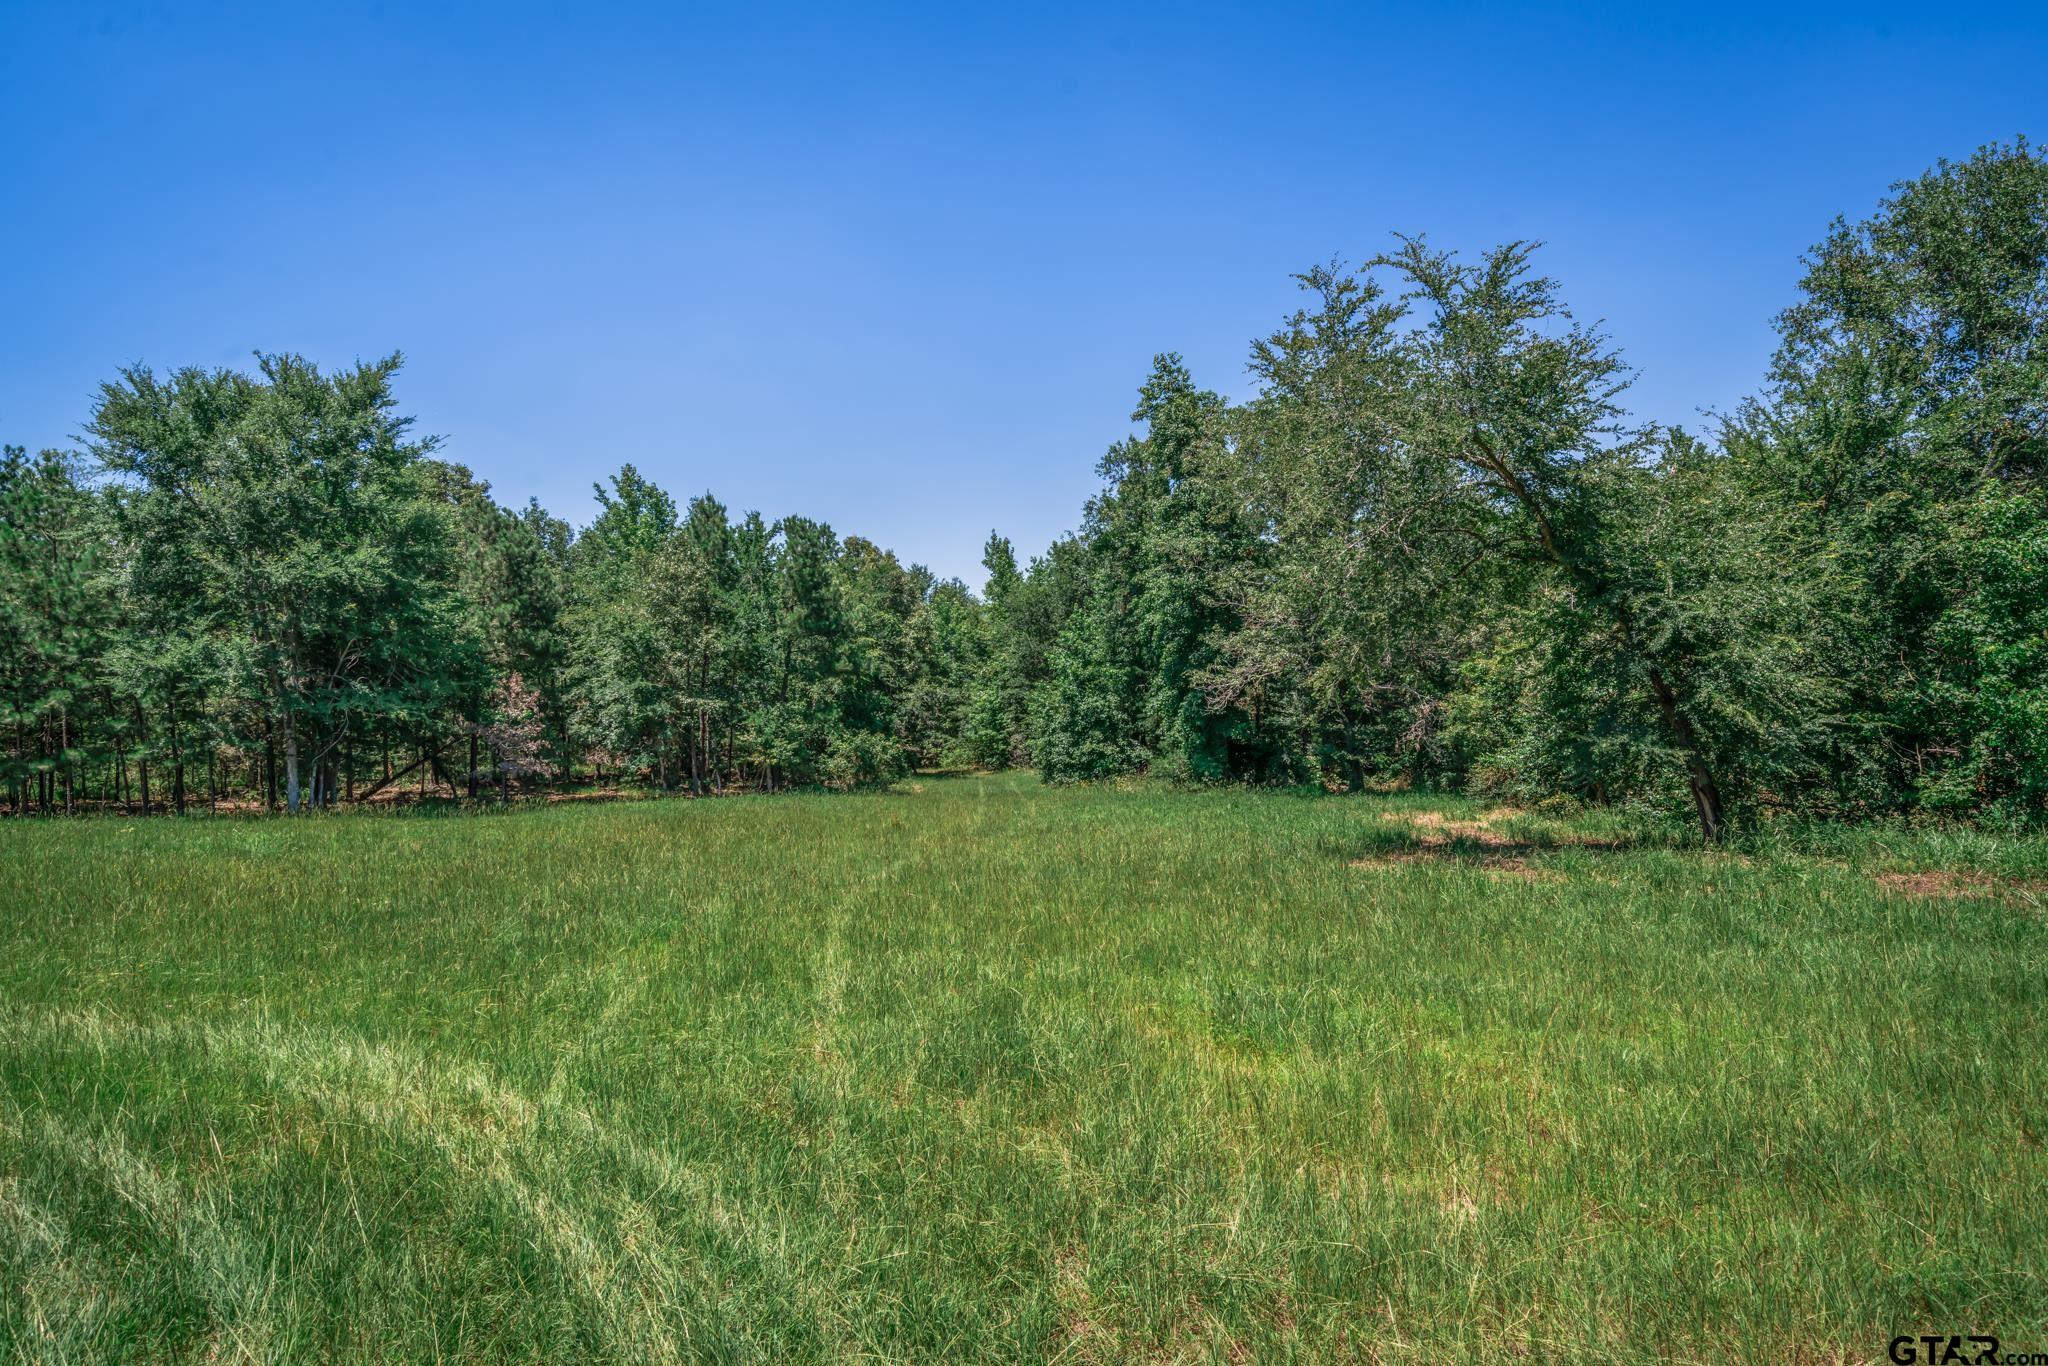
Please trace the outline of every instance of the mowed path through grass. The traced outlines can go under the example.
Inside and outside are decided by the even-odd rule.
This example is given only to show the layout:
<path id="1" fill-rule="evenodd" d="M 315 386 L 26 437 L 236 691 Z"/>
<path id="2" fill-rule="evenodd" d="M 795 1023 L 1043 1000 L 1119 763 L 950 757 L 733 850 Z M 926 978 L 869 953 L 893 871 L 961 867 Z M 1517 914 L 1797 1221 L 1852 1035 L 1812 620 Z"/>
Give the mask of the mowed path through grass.
<path id="1" fill-rule="evenodd" d="M 476 815 L 0 824 L 0 1348 L 27 1358 L 1033 1359 L 1759 1358 L 1863 1359 L 1901 1332 L 1998 1332 L 2009 1350 L 2048 1343 L 2048 949 L 2042 845 L 1851 835 L 1816 853 L 1711 854 L 1637 842 L 1606 849 L 1566 843 L 1594 830 L 1435 799 L 1051 789 L 1008 775 L 924 781 L 893 793 L 562 806 Z M 1994 874 L 1917 895 L 1876 875 L 1948 864 Z"/>

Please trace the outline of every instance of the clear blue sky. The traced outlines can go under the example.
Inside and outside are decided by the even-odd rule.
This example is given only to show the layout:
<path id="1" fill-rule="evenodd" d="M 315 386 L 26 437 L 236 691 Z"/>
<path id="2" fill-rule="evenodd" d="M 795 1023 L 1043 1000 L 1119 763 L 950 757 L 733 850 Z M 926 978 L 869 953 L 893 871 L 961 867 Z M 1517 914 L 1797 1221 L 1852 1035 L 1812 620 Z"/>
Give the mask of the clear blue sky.
<path id="1" fill-rule="evenodd" d="M 244 365 L 253 349 L 300 351 L 328 365 L 404 350 L 401 404 L 511 503 L 533 496 L 579 524 L 590 513 L 589 483 L 629 460 L 681 497 L 709 488 L 734 508 L 816 515 L 978 586 L 980 542 L 996 526 L 1031 554 L 1073 523 L 1155 350 L 1180 349 L 1203 384 L 1244 396 L 1246 345 L 1295 304 L 1289 271 L 1378 251 L 1396 228 L 1464 248 L 1533 236 L 1580 314 L 1601 318 L 1641 372 L 1639 410 L 1664 421 L 1731 404 L 1755 386 L 1804 250 L 1836 213 L 1862 214 L 1891 181 L 2016 132 L 2048 139 L 2048 6 L 1876 4 L 1518 9 L 1437 5 L 1213 8 L 564 5 L 46 5 L 0 0 L 0 441 L 70 445 L 96 385 L 125 363 Z"/>

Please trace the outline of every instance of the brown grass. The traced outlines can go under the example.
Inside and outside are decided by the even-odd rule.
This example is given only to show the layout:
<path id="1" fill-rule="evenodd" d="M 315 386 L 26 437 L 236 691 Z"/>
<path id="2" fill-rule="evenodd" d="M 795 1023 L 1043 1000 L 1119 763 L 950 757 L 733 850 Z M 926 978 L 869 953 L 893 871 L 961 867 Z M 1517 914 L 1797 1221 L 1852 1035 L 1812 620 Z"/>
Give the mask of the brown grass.
<path id="1" fill-rule="evenodd" d="M 2036 881 L 1961 870 L 1888 871 L 1875 875 L 1874 882 L 1892 894 L 1928 899 L 1951 900 L 1971 898 L 1998 900 L 2014 905 L 2029 905 L 2039 908 L 2048 893 L 2048 881 Z"/>
<path id="2" fill-rule="evenodd" d="M 1430 861 L 1455 860 L 1469 862 L 1487 873 L 1529 881 L 1550 881 L 1560 877 L 1555 871 L 1532 864 L 1527 856 L 1538 851 L 1539 845 L 1502 834 L 1493 825 L 1525 814 L 1518 808 L 1502 806 L 1471 820 L 1452 819 L 1439 812 L 1390 812 L 1383 815 L 1384 822 L 1405 825 L 1417 832 L 1411 848 L 1351 861 L 1353 867 L 1383 871 Z M 1615 842 L 1586 838 L 1560 840 L 1558 847 L 1611 849 L 1619 847 Z"/>

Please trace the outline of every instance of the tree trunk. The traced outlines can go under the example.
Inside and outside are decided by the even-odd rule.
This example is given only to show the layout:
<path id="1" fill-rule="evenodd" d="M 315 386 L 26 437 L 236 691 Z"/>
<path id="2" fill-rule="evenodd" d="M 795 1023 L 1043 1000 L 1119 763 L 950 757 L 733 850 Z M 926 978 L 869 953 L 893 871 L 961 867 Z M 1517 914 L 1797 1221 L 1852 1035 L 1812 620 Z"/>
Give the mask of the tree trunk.
<path id="1" fill-rule="evenodd" d="M 472 729 L 469 739 L 467 790 L 467 797 L 473 801 L 477 797 L 478 781 L 478 736 Z"/>
<path id="2" fill-rule="evenodd" d="M 171 730 L 173 757 L 173 803 L 176 812 L 181 815 L 185 812 L 186 796 L 181 742 L 174 701 L 167 702 L 167 715 Z"/>
<path id="3" fill-rule="evenodd" d="M 288 710 L 284 717 L 284 751 L 286 782 L 286 801 L 289 814 L 299 814 L 301 802 L 301 790 L 297 739 L 295 721 Z"/>
<path id="4" fill-rule="evenodd" d="M 1678 707 L 1676 693 L 1660 670 L 1654 665 L 1647 668 L 1647 675 L 1665 724 L 1685 756 L 1689 785 L 1704 838 L 1710 843 L 1718 843 L 1725 836 L 1725 812 L 1718 786 L 1701 750 L 1696 733 L 1689 720 Z"/>
<path id="5" fill-rule="evenodd" d="M 388 786 L 425 764 L 425 756 L 422 752 L 422 756 L 394 773 L 388 772 L 383 779 L 373 784 L 362 793 L 360 800 L 367 802 Z M 424 774 L 421 781 L 424 785 Z"/>

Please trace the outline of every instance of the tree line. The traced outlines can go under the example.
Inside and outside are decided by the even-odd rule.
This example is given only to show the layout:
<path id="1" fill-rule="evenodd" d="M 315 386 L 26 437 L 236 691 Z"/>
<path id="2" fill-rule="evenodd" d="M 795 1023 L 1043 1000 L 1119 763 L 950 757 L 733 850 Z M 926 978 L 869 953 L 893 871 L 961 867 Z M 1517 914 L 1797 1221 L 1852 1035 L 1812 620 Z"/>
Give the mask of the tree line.
<path id="1" fill-rule="evenodd" d="M 296 355 L 261 356 L 257 372 L 129 369 L 101 389 L 78 453 L 8 451 L 0 465 L 0 668 L 8 803 L 17 811 L 331 805 L 406 786 L 470 797 L 587 778 L 702 792 L 882 783 L 920 767 L 1029 765 L 1054 782 L 1146 771 L 1178 781 L 1364 787 L 1400 784 L 1687 810 L 1708 839 L 1773 811 L 2040 823 L 2048 807 L 2048 166 L 2023 139 L 1901 182 L 1865 221 L 1836 221 L 1811 253 L 1758 395 L 1692 433 L 1631 418 L 1628 366 L 1606 336 L 1575 318 L 1525 242 L 1464 259 L 1415 237 L 1355 269 L 1332 264 L 1299 275 L 1304 304 L 1251 348 L 1254 397 L 1228 403 L 1163 354 L 1139 390 L 1136 434 L 1110 447 L 1079 528 L 1021 567 L 1008 541 L 990 536 L 981 594 L 806 517 L 735 516 L 708 494 L 682 506 L 629 465 L 612 476 L 580 531 L 533 504 L 512 510 L 395 413 L 395 357 L 328 375 Z"/>

